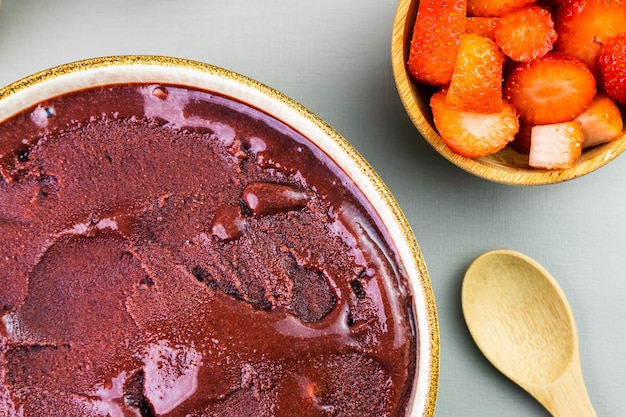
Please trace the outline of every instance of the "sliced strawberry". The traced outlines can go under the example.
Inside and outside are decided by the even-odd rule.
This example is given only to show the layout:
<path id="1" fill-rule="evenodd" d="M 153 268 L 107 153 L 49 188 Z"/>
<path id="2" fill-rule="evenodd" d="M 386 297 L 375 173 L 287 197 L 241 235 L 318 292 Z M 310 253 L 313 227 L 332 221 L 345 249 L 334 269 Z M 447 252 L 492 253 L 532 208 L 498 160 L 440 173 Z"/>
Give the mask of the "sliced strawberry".
<path id="1" fill-rule="evenodd" d="M 515 139 L 510 144 L 511 148 L 519 153 L 527 155 L 530 153 L 531 140 L 531 136 L 532 126 L 529 125 L 522 120 L 520 120 L 520 125 L 518 133 L 515 135 Z"/>
<path id="2" fill-rule="evenodd" d="M 537 0 L 535 4 L 545 9 L 553 16 L 555 15 L 557 9 L 561 4 L 571 0 Z"/>
<path id="3" fill-rule="evenodd" d="M 555 30 L 551 15 L 548 11 L 538 6 L 529 6 L 511 12 L 500 18 L 494 30 L 494 38 L 496 42 L 507 56 L 516 61 L 523 62 L 528 62 L 532 60 L 543 56 L 551 50 L 557 38 L 557 34 Z"/>
<path id="4" fill-rule="evenodd" d="M 494 17 L 468 17 L 466 20 L 466 33 L 472 33 L 489 38 L 489 39 L 494 40 L 494 30 L 500 18 Z"/>
<path id="5" fill-rule="evenodd" d="M 409 73 L 415 81 L 435 85 L 449 84 L 456 58 L 461 35 L 465 32 L 466 10 L 466 0 L 421 0 L 419 5 L 410 46 L 409 55 L 407 64 Z"/>
<path id="6" fill-rule="evenodd" d="M 481 113 L 464 111 L 446 106 L 446 91 L 442 90 L 434 94 L 431 98 L 430 103 L 433 114 L 435 126 L 444 142 L 452 151 L 462 156 L 470 158 L 476 158 L 488 155 L 496 152 L 503 148 L 512 141 L 519 127 L 519 123 L 515 109 L 505 102 L 501 112 L 495 113 Z"/>
<path id="7" fill-rule="evenodd" d="M 540 125 L 532 127 L 531 138 L 531 146 L 529 156 L 529 165 L 534 168 L 555 169 L 564 169 L 571 168 L 580 157 L 582 152 L 583 135 L 581 123 L 576 121 L 560 123 L 546 125 Z"/>
<path id="8" fill-rule="evenodd" d="M 528 63 L 521 63 L 513 69 L 505 81 L 504 88 L 505 99 L 515 106 L 521 118 L 531 125 L 548 124 L 571 121 L 589 106 L 596 92 L 596 82 L 593 75 L 586 65 L 579 59 L 555 52 L 552 52 L 543 57 Z"/>
<path id="9" fill-rule="evenodd" d="M 531 4 L 535 2 L 535 0 L 467 0 L 467 12 L 468 16 L 489 17 L 500 17 L 514 10 Z"/>
<path id="10" fill-rule="evenodd" d="M 462 110 L 488 113 L 501 111 L 503 106 L 502 91 L 502 77 L 504 56 L 493 40 L 474 34 L 464 34 L 462 38 L 448 91 L 446 97 L 446 105 L 458 108 Z"/>
<path id="11" fill-rule="evenodd" d="M 558 34 L 558 39 L 555 45 L 555 50 L 560 51 L 581 58 L 593 72 L 595 68 L 595 60 L 600 47 L 604 41 L 626 30 L 626 0 L 572 0 L 563 3 L 558 9 L 555 18 L 555 27 Z"/>
<path id="12" fill-rule="evenodd" d="M 612 38 L 608 38 L 601 47 L 597 56 L 597 73 L 599 74 L 600 84 L 608 96 L 622 105 L 626 105 L 626 31 Z"/>
<path id="13" fill-rule="evenodd" d="M 624 127 L 621 113 L 616 103 L 604 94 L 599 91 L 594 98 L 591 106 L 574 120 L 581 122 L 585 139 L 582 147 L 585 148 L 612 141 L 616 139 L 622 135 Z"/>

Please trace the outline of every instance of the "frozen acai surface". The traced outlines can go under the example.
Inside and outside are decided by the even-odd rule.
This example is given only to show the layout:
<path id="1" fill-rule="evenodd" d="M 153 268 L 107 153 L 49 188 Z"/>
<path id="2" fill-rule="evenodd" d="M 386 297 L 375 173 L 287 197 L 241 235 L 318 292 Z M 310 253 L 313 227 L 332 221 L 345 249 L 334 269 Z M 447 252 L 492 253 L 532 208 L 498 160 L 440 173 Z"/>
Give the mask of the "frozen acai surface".
<path id="1" fill-rule="evenodd" d="M 408 286 L 396 252 L 366 200 L 340 169 L 322 152 L 294 130 L 259 111 L 225 97 L 176 85 L 112 85 L 74 93 L 43 102 L 0 124 L 0 416 L 405 416 L 413 379 L 416 338 Z"/>

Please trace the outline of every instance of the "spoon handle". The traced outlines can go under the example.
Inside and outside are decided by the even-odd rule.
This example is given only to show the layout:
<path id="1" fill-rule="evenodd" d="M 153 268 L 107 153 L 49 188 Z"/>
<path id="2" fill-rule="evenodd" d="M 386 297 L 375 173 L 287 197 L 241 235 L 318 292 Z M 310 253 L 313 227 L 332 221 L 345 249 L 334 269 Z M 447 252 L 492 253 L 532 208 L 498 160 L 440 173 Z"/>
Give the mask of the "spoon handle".
<path id="1" fill-rule="evenodd" d="M 585 387 L 579 362 L 573 361 L 567 370 L 557 381 L 550 385 L 544 387 L 535 396 L 554 417 L 597 417 L 594 410 Z"/>

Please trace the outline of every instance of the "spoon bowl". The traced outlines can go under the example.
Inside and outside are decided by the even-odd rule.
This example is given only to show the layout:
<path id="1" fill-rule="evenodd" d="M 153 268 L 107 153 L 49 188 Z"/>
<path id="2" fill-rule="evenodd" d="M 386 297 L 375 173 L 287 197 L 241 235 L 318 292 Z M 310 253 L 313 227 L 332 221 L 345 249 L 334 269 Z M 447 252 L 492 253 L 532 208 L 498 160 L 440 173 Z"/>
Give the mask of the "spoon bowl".
<path id="1" fill-rule="evenodd" d="M 596 416 L 583 383 L 579 354 L 579 343 L 574 317 L 565 295 L 549 272 L 528 256 L 509 250 L 496 250 L 481 255 L 471 264 L 465 275 L 462 288 L 462 308 L 468 328 L 478 347 L 490 362 L 505 375 L 532 395 L 555 416 Z"/>

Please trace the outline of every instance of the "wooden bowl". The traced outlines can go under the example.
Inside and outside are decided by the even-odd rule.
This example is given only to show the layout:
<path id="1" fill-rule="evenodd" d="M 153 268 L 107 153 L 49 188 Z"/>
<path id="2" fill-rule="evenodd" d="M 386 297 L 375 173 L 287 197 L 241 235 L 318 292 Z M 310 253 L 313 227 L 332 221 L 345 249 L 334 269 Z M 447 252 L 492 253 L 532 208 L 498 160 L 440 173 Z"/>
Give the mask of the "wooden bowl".
<path id="1" fill-rule="evenodd" d="M 443 141 L 435 129 L 429 103 L 430 97 L 434 91 L 432 87 L 421 85 L 412 81 L 408 75 L 406 63 L 409 55 L 409 48 L 415 20 L 420 0 L 399 0 L 392 31 L 392 64 L 395 81 L 402 102 L 410 118 L 421 134 L 441 155 L 454 164 L 466 171 L 479 177 L 495 182 L 514 185 L 540 185 L 557 183 L 573 179 L 589 173 L 609 163 L 626 149 L 626 133 L 614 141 L 584 150 L 581 157 L 573 167 L 565 170 L 548 170 L 531 168 L 528 164 L 528 156 L 518 153 L 508 146 L 499 152 L 485 157 L 474 159 L 463 157 L 452 152 Z"/>

